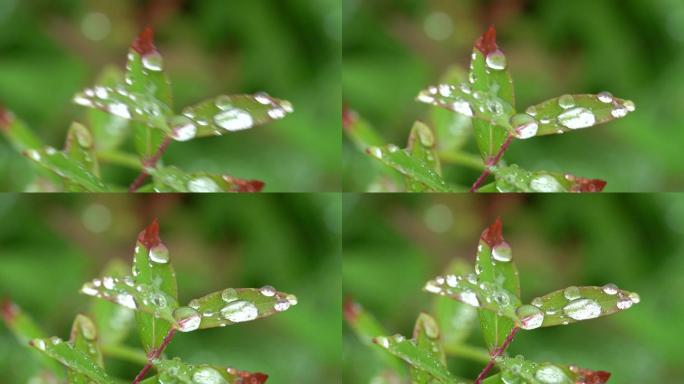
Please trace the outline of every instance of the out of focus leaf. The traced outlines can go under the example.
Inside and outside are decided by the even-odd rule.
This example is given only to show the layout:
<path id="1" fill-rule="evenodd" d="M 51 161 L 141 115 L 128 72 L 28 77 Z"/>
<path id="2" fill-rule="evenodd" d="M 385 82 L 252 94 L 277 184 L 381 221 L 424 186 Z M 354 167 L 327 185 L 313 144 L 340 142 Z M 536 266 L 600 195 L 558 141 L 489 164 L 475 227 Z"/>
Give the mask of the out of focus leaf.
<path id="1" fill-rule="evenodd" d="M 243 384 L 261 384 L 267 381 L 268 375 L 261 373 L 254 373 L 238 370 L 234 368 L 227 368 L 203 364 L 199 365 L 188 364 L 177 358 L 170 360 L 155 360 L 154 365 L 158 372 L 157 378 L 150 381 L 146 381 L 143 383 L 172 383 L 185 384 L 208 383 Z"/>
<path id="2" fill-rule="evenodd" d="M 97 177 L 100 177 L 98 161 L 95 154 L 93 138 L 89 130 L 80 123 L 73 122 L 67 134 L 67 139 L 65 144 L 64 153 L 72 160 L 77 163 Z M 75 191 L 79 192 L 83 191 L 83 187 L 77 184 L 72 183 L 71 180 L 64 178 L 65 188 L 69 191 Z"/>
<path id="3" fill-rule="evenodd" d="M 74 348 L 73 345 L 56 337 L 52 337 L 48 339 L 35 339 L 31 340 L 30 345 L 54 359 L 58 361 L 69 369 L 86 376 L 92 380 L 99 384 L 117 384 L 90 356 Z"/>
<path id="4" fill-rule="evenodd" d="M 16 118 L 12 112 L 5 109 L 0 104 L 0 130 L 14 148 L 19 152 L 31 149 L 38 149 L 43 147 L 41 140 L 28 128 L 24 122 Z"/>
<path id="5" fill-rule="evenodd" d="M 384 147 L 369 147 L 366 152 L 373 157 L 399 172 L 416 183 L 420 183 L 424 185 L 426 191 L 439 192 L 447 192 L 452 190 L 438 173 L 437 173 L 427 164 L 421 160 L 416 158 L 407 150 L 401 149 L 395 145 L 391 144 Z"/>
<path id="6" fill-rule="evenodd" d="M 83 191 L 92 192 L 106 192 L 110 190 L 98 177 L 78 162 L 69 157 L 65 152 L 59 151 L 51 147 L 47 147 L 39 150 L 34 149 L 30 149 L 24 152 L 27 157 L 43 167 L 58 175 L 69 183 L 81 187 Z"/>
<path id="7" fill-rule="evenodd" d="M 134 314 L 132 309 L 104 300 L 93 300 L 90 308 L 90 312 L 97 328 L 100 343 L 104 345 L 113 345 L 120 344 L 127 336 L 133 323 Z M 103 278 L 107 276 L 119 279 L 123 279 L 131 269 L 127 264 L 118 259 L 113 259 L 105 268 L 101 277 Z"/>
<path id="8" fill-rule="evenodd" d="M 226 175 L 218 175 L 202 172 L 192 173 L 188 173 L 178 168 L 169 166 L 160 168 L 150 169 L 148 171 L 154 178 L 157 191 L 190 192 L 260 192 L 264 186 L 264 182 L 257 180 L 245 180 Z"/>
<path id="9" fill-rule="evenodd" d="M 436 320 L 441 331 L 441 337 L 442 343 L 447 351 L 460 345 L 469 336 L 475 325 L 477 317 L 477 311 L 474 307 L 446 297 L 437 296 L 434 300 L 433 311 Z M 472 269 L 469 265 L 460 259 L 455 259 L 445 271 L 445 275 L 461 275 Z"/>
<path id="10" fill-rule="evenodd" d="M 582 178 L 569 174 L 564 174 L 556 172 L 539 171 L 533 172 L 525 170 L 514 164 L 506 167 L 497 167 L 494 171 L 496 179 L 496 190 L 500 192 L 601 192 L 607 183 L 603 180 Z"/>
<path id="11" fill-rule="evenodd" d="M 80 314 L 76 316 L 72 328 L 69 342 L 73 345 L 73 349 L 87 356 L 100 367 L 103 367 L 103 362 L 102 355 L 99 348 L 98 341 L 98 334 L 95 325 L 90 318 Z M 68 379 L 70 384 L 90 384 L 90 379 L 84 374 L 70 369 L 67 373 Z"/>
<path id="12" fill-rule="evenodd" d="M 483 232 L 479 242 L 476 260 L 476 266 L 477 278 L 479 282 L 488 283 L 502 288 L 514 294 L 519 302 L 520 298 L 520 285 L 518 271 L 512 257 L 512 249 L 502 236 L 502 224 L 499 218 Z M 510 318 L 500 316 L 495 312 L 480 310 L 478 314 L 483 335 L 490 350 L 494 350 L 501 346 L 506 337 L 515 326 L 515 322 Z"/>
<path id="13" fill-rule="evenodd" d="M 392 354 L 407 362 L 411 367 L 425 372 L 432 376 L 440 383 L 456 383 L 455 379 L 445 366 L 438 356 L 428 351 L 419 348 L 413 340 L 408 340 L 404 337 L 400 335 L 395 335 L 390 337 L 382 336 L 374 338 L 373 342 L 385 349 Z"/>
<path id="14" fill-rule="evenodd" d="M 422 122 L 416 121 L 411 131 L 409 137 L 407 149 L 411 156 L 427 165 L 432 171 L 441 176 L 441 166 L 437 155 L 434 149 L 435 145 L 435 138 L 430 128 Z M 407 176 L 405 180 L 407 186 L 407 190 L 411 192 L 422 192 L 427 190 L 427 186 Z"/>
<path id="15" fill-rule="evenodd" d="M 439 327 L 435 319 L 426 313 L 421 313 L 418 318 L 415 325 L 413 335 L 413 340 L 417 348 L 426 354 L 430 354 L 439 360 L 446 369 L 446 357 L 440 339 L 441 335 Z M 410 373 L 413 384 L 428 384 L 433 382 L 431 375 L 424 371 L 411 366 Z"/>
<path id="16" fill-rule="evenodd" d="M 369 122 L 358 114 L 357 112 L 350 109 L 345 106 L 342 115 L 344 131 L 360 151 L 365 151 L 370 147 L 383 145 L 384 141 L 382 137 Z"/>

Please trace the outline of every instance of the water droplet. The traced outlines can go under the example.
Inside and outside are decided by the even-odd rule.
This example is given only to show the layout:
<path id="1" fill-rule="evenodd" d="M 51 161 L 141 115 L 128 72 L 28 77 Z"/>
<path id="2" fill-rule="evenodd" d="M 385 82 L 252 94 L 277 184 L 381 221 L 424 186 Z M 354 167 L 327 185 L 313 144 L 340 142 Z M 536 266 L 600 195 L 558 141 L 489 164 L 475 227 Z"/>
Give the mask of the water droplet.
<path id="1" fill-rule="evenodd" d="M 169 253 L 167 247 L 163 243 L 159 243 L 150 249 L 148 255 L 150 260 L 155 263 L 160 264 L 166 264 L 169 260 Z"/>
<path id="2" fill-rule="evenodd" d="M 193 384 L 225 384 L 226 382 L 219 372 L 212 368 L 208 367 L 202 367 L 197 369 L 196 369 L 192 376 Z"/>
<path id="3" fill-rule="evenodd" d="M 390 144 L 387 147 L 387 151 L 391 153 L 396 153 L 399 149 L 398 145 Z"/>
<path id="4" fill-rule="evenodd" d="M 269 297 L 275 296 L 276 292 L 275 288 L 269 285 L 261 287 L 260 289 L 260 293 L 264 296 Z"/>
<path id="5" fill-rule="evenodd" d="M 486 105 L 489 112 L 493 113 L 491 114 L 499 115 L 503 113 L 503 105 L 497 100 L 489 100 Z"/>
<path id="6" fill-rule="evenodd" d="M 173 312 L 173 316 L 181 332 L 188 332 L 193 331 L 199 328 L 201 321 L 201 317 L 198 311 L 190 307 L 178 307 Z"/>
<path id="7" fill-rule="evenodd" d="M 636 108 L 635 109 L 635 104 L 634 102 L 630 100 L 626 100 L 623 104 L 626 109 L 630 112 L 634 112 Z"/>
<path id="8" fill-rule="evenodd" d="M 382 159 L 383 155 L 383 152 L 381 148 L 377 147 L 369 147 L 367 151 L 370 154 L 374 157 L 378 159 Z"/>
<path id="9" fill-rule="evenodd" d="M 155 51 L 156 52 L 151 52 L 142 56 L 142 63 L 144 68 L 148 70 L 157 72 L 163 70 L 163 58 L 159 53 Z"/>
<path id="10" fill-rule="evenodd" d="M 502 51 L 498 49 L 489 53 L 486 57 L 486 64 L 488 68 L 495 70 L 504 70 L 507 65 L 507 61 L 506 57 Z"/>
<path id="11" fill-rule="evenodd" d="M 298 304 L 298 300 L 296 296 L 292 294 L 288 294 L 285 298 L 287 299 L 291 306 L 292 305 L 296 305 Z"/>
<path id="12" fill-rule="evenodd" d="M 466 116 L 471 117 L 473 116 L 473 112 L 471 106 L 467 101 L 463 100 L 457 100 L 452 103 L 451 107 L 455 112 L 460 113 Z"/>
<path id="13" fill-rule="evenodd" d="M 633 303 L 636 304 L 640 302 L 640 296 L 639 294 L 635 292 L 630 292 L 628 296 Z"/>
<path id="14" fill-rule="evenodd" d="M 619 296 L 617 303 L 617 307 L 622 310 L 630 308 L 633 305 L 633 301 L 627 296 Z"/>
<path id="15" fill-rule="evenodd" d="M 563 307 L 563 311 L 566 315 L 575 320 L 583 320 L 595 318 L 600 316 L 602 310 L 599 304 L 593 300 L 589 299 L 579 299 L 573 301 L 569 303 Z"/>
<path id="16" fill-rule="evenodd" d="M 458 281 L 455 275 L 451 274 L 447 275 L 446 276 L 446 284 L 450 287 L 456 287 L 458 283 Z"/>
<path id="17" fill-rule="evenodd" d="M 510 121 L 513 128 L 515 132 L 516 137 L 520 139 L 527 139 L 535 136 L 537 133 L 539 125 L 536 119 L 528 114 L 517 114 L 512 117 Z"/>
<path id="18" fill-rule="evenodd" d="M 544 365 L 538 369 L 535 373 L 535 378 L 539 381 L 546 384 L 557 384 L 561 383 L 568 382 L 568 379 L 560 368 L 552 365 Z"/>
<path id="19" fill-rule="evenodd" d="M 125 276 L 123 279 L 124 284 L 125 284 L 130 287 L 133 287 L 134 285 L 134 279 L 130 276 Z"/>
<path id="20" fill-rule="evenodd" d="M 377 337 L 375 340 L 377 344 L 385 348 L 389 348 L 389 340 L 387 337 L 381 336 L 382 337 Z"/>
<path id="21" fill-rule="evenodd" d="M 115 299 L 115 301 L 119 304 L 131 309 L 137 309 L 137 305 L 132 295 L 131 295 L 127 293 L 120 293 Z"/>
<path id="22" fill-rule="evenodd" d="M 215 102 L 216 103 L 214 103 L 216 107 L 222 110 L 228 110 L 233 108 L 233 106 L 232 101 L 230 97 L 226 95 L 219 95 L 221 96 L 216 97 Z"/>
<path id="23" fill-rule="evenodd" d="M 114 288 L 114 279 L 111 277 L 104 277 L 102 281 L 103 284 L 105 288 L 110 290 Z"/>
<path id="24" fill-rule="evenodd" d="M 199 300 L 195 299 L 194 299 L 190 301 L 188 305 L 190 307 L 197 310 L 200 306 L 200 304 Z"/>
<path id="25" fill-rule="evenodd" d="M 615 284 L 611 283 L 608 283 L 602 287 L 602 291 L 607 294 L 610 295 L 614 295 L 618 293 L 618 288 Z"/>
<path id="26" fill-rule="evenodd" d="M 219 192 L 221 191 L 218 185 L 211 178 L 202 176 L 204 177 L 198 177 L 193 179 L 188 182 L 187 187 L 190 192 L 203 193 Z"/>
<path id="27" fill-rule="evenodd" d="M 510 301 L 508 295 L 502 292 L 493 292 L 489 298 L 488 296 L 488 301 L 493 301 L 501 306 L 505 306 L 509 305 Z"/>
<path id="28" fill-rule="evenodd" d="M 562 186 L 555 177 L 547 174 L 541 174 L 533 177 L 530 182 L 530 187 L 533 191 L 546 193 L 551 192 L 561 192 L 564 190 Z"/>
<path id="29" fill-rule="evenodd" d="M 543 300 L 539 297 L 537 297 L 532 300 L 531 304 L 536 307 L 541 307 L 543 304 Z"/>
<path id="30" fill-rule="evenodd" d="M 596 118 L 594 114 L 589 110 L 585 108 L 580 107 L 580 108 L 571 109 L 558 116 L 558 120 L 559 124 L 571 129 L 577 129 L 589 127 L 595 124 Z"/>
<path id="31" fill-rule="evenodd" d="M 106 99 L 108 96 L 108 92 L 106 88 L 102 87 L 95 87 L 94 91 L 96 96 L 101 99 Z"/>
<path id="32" fill-rule="evenodd" d="M 253 320 L 258 317 L 258 310 L 256 306 L 252 303 L 244 300 L 238 300 L 227 304 L 226 306 L 221 309 L 221 315 L 228 320 L 235 323 Z"/>
<path id="33" fill-rule="evenodd" d="M 44 340 L 40 339 L 34 339 L 33 341 L 33 345 L 37 348 L 42 351 L 45 351 L 46 349 L 46 344 Z"/>
<path id="34" fill-rule="evenodd" d="M 507 262 L 511 261 L 512 257 L 512 250 L 509 244 L 505 241 L 495 245 L 492 249 L 492 256 L 494 260 L 501 262 Z"/>
<path id="35" fill-rule="evenodd" d="M 516 314 L 520 319 L 522 328 L 528 330 L 538 328 L 542 325 L 544 318 L 544 314 L 540 309 L 535 306 L 529 305 L 523 305 L 516 309 Z"/>
<path id="36" fill-rule="evenodd" d="M 285 299 L 278 299 L 274 305 L 274 310 L 278 311 L 276 312 L 281 312 L 286 310 L 289 309 L 290 305 L 291 305 L 289 301 Z"/>
<path id="37" fill-rule="evenodd" d="M 174 116 L 171 120 L 170 124 L 172 128 L 172 136 L 175 140 L 180 141 L 186 141 L 191 139 L 195 137 L 197 132 L 197 128 L 191 119 L 185 116 Z"/>
<path id="38" fill-rule="evenodd" d="M 559 106 L 563 109 L 567 109 L 571 108 L 575 106 L 575 101 L 573 96 L 568 94 L 559 97 L 558 102 Z"/>
<path id="39" fill-rule="evenodd" d="M 615 118 L 622 118 L 626 116 L 629 112 L 626 107 L 620 106 L 618 106 L 611 110 L 611 115 Z"/>
<path id="40" fill-rule="evenodd" d="M 578 287 L 574 286 L 571 286 L 564 289 L 563 294 L 566 299 L 570 301 L 578 299 L 582 296 L 581 295 Z"/>
<path id="41" fill-rule="evenodd" d="M 221 296 L 222 300 L 228 303 L 234 301 L 238 299 L 238 293 L 235 289 L 231 288 L 226 288 L 228 289 L 223 290 L 221 294 Z"/>
<path id="42" fill-rule="evenodd" d="M 252 116 L 244 110 L 237 108 L 233 108 L 224 111 L 214 116 L 214 122 L 220 127 L 229 131 L 237 131 L 251 128 L 254 124 Z"/>
<path id="43" fill-rule="evenodd" d="M 268 105 L 272 104 L 271 98 L 267 93 L 263 92 L 258 92 L 260 93 L 255 94 L 254 99 L 259 103 L 263 105 Z"/>
<path id="44" fill-rule="evenodd" d="M 478 298 L 474 291 L 465 291 L 458 294 L 459 300 L 465 303 L 475 307 L 479 307 L 480 303 Z"/>
<path id="45" fill-rule="evenodd" d="M 116 103 L 116 102 L 107 105 L 107 111 L 112 114 L 116 116 L 121 117 L 125 119 L 130 119 L 131 117 L 130 111 L 126 105 L 122 103 Z"/>
<path id="46" fill-rule="evenodd" d="M 428 292 L 439 294 L 443 291 L 441 286 L 434 281 L 432 280 L 431 280 L 426 283 L 424 289 Z"/>
<path id="47" fill-rule="evenodd" d="M 609 92 L 602 92 L 597 95 L 597 96 L 600 102 L 608 104 L 613 102 L 613 95 Z"/>
<path id="48" fill-rule="evenodd" d="M 417 97 L 417 100 L 424 103 L 430 104 L 434 103 L 434 97 L 430 95 L 423 91 L 422 93 L 421 91 Z"/>
<path id="49" fill-rule="evenodd" d="M 167 302 L 165 297 L 161 294 L 157 293 L 153 293 L 150 297 L 150 300 L 153 306 L 157 308 L 162 309 L 166 307 Z"/>

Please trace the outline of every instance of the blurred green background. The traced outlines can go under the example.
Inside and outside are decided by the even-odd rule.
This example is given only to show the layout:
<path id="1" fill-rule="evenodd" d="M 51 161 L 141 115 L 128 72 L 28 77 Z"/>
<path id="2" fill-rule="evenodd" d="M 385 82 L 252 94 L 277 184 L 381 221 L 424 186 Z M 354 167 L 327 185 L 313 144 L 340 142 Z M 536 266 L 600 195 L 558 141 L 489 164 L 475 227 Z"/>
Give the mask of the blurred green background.
<path id="1" fill-rule="evenodd" d="M 426 120 L 430 107 L 413 101 L 419 91 L 437 82 L 450 65 L 468 66 L 473 43 L 492 23 L 497 27 L 499 44 L 506 53 L 514 81 L 518 109 L 567 93 L 595 93 L 606 91 L 635 102 L 638 109 L 626 118 L 600 127 L 573 133 L 535 138 L 514 143 L 506 155 L 507 161 L 531 170 L 561 171 L 609 181 L 605 191 L 675 191 L 684 189 L 684 163 L 680 152 L 684 137 L 684 71 L 684 2 L 677 0 L 505 0 L 379 0 L 373 1 L 343 0 L 343 98 L 348 105 L 370 120 L 388 142 L 404 146 L 414 119 Z M 343 186 L 348 191 L 364 191 L 377 174 L 377 167 L 368 167 L 373 160 L 358 152 L 348 140 L 344 140 Z M 455 165 L 447 167 L 446 180 L 470 186 L 477 176 L 476 171 Z M 477 153 L 472 138 L 466 150 Z"/>
<path id="2" fill-rule="evenodd" d="M 626 311 L 606 317 L 559 327 L 542 328 L 518 334 L 508 350 L 511 355 L 522 354 L 528 359 L 578 365 L 587 368 L 612 372 L 610 383 L 679 383 L 684 374 L 681 358 L 684 352 L 681 333 L 684 316 L 684 203 L 684 196 L 673 194 L 654 195 L 552 196 L 520 196 L 516 195 L 477 197 L 466 195 L 383 195 L 347 196 L 343 202 L 343 290 L 345 297 L 355 298 L 384 325 L 390 334 L 410 336 L 419 311 L 429 311 L 434 296 L 421 291 L 426 281 L 440 274 L 455 257 L 473 264 L 480 233 L 498 216 L 502 217 L 504 238 L 511 244 L 520 275 L 523 302 L 530 302 L 534 297 L 573 285 L 601 285 L 611 282 L 641 295 L 641 302 Z M 346 324 L 343 333 L 343 383 L 369 383 L 371 376 L 384 368 L 376 354 L 361 343 Z M 452 371 L 462 377 L 474 378 L 485 365 L 462 358 L 453 358 L 449 361 Z M 469 339 L 471 345 L 484 346 L 478 325 Z"/>
<path id="3" fill-rule="evenodd" d="M 255 129 L 228 135 L 173 144 L 165 157 L 167 164 L 176 164 L 189 171 L 198 170 L 230 174 L 236 177 L 265 180 L 267 191 L 339 191 L 341 147 L 340 126 L 340 73 L 341 9 L 339 0 L 206 0 L 200 1 L 178 0 L 119 1 L 97 0 L 1 0 L 0 5 L 0 103 L 28 122 L 47 144 L 62 148 L 70 121 L 84 121 L 85 109 L 72 103 L 71 99 L 76 92 L 92 84 L 105 65 L 114 64 L 123 69 L 128 48 L 135 36 L 148 24 L 155 28 L 157 46 L 164 57 L 166 69 L 171 79 L 177 109 L 220 94 L 235 94 L 267 91 L 273 96 L 290 100 L 294 104 L 295 113 L 280 121 Z M 4 139 L 0 139 L 0 190 L 21 191 L 29 180 L 29 163 L 12 150 Z M 112 177 L 126 186 L 135 176 L 129 170 L 117 170 Z"/>
<path id="4" fill-rule="evenodd" d="M 269 284 L 282 291 L 297 294 L 299 304 L 282 314 L 253 322 L 177 335 L 167 350 L 169 356 L 180 356 L 185 362 L 210 363 L 269 374 L 272 383 L 332 383 L 339 376 L 341 315 L 340 198 L 332 194 L 303 195 L 171 195 L 155 198 L 118 195 L 86 197 L 2 194 L 0 198 L 0 297 L 10 297 L 29 313 L 52 335 L 67 338 L 74 315 L 88 309 L 91 299 L 78 293 L 82 283 L 98 276 L 106 263 L 116 258 L 130 263 L 137 235 L 155 217 L 159 217 L 161 237 L 169 249 L 177 273 L 180 302 L 185 303 L 196 297 L 228 287 L 259 287 Z M 23 384 L 38 368 L 31 351 L 19 344 L 3 324 L 0 328 L 0 383 Z M 109 371 L 121 378 L 132 379 L 143 366 L 106 360 Z M 136 332 L 130 334 L 128 346 L 140 346 Z"/>

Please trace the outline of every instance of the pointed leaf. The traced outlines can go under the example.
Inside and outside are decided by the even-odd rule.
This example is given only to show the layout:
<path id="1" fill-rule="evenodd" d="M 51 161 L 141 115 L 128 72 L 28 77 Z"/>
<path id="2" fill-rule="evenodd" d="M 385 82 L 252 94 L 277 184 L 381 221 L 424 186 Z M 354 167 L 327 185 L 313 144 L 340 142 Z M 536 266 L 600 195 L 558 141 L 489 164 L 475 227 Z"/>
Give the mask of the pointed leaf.
<path id="1" fill-rule="evenodd" d="M 228 288 L 222 291 L 214 292 L 200 298 L 192 300 L 188 307 L 201 314 L 201 322 L 198 327 L 202 329 L 216 327 L 254 320 L 282 312 L 297 304 L 297 299 L 295 295 L 276 291 L 272 286 L 266 286 L 258 289 L 252 288 Z"/>
<path id="2" fill-rule="evenodd" d="M 69 369 L 86 376 L 99 384 L 115 384 L 115 382 L 97 363 L 86 354 L 74 348 L 71 344 L 56 337 L 52 337 L 48 339 L 35 339 L 31 340 L 30 345 L 40 351 L 58 361 Z"/>
<path id="3" fill-rule="evenodd" d="M 619 289 L 613 284 L 608 284 L 602 287 L 591 286 L 579 287 L 569 287 L 563 290 L 559 290 L 533 300 L 531 304 L 543 313 L 543 322 L 540 326 L 545 327 L 571 323 L 609 315 L 629 308 L 640 301 L 639 294 Z"/>
<path id="4" fill-rule="evenodd" d="M 435 145 L 435 138 L 430 128 L 422 122 L 416 121 L 410 133 L 408 142 L 407 151 L 416 159 L 421 161 L 437 174 L 441 176 L 441 166 L 437 155 L 434 149 Z M 406 176 L 405 180 L 408 192 L 422 192 L 428 189 L 425 185 Z"/>
<path id="5" fill-rule="evenodd" d="M 266 93 L 259 93 L 254 95 L 222 95 L 202 102 L 193 106 L 188 107 L 183 110 L 183 115 L 171 118 L 169 122 L 172 132 L 172 137 L 178 141 L 186 141 L 198 137 L 222 135 L 231 132 L 243 130 L 264 124 L 274 120 L 278 120 L 293 112 L 292 104 L 288 101 L 274 98 Z"/>
<path id="6" fill-rule="evenodd" d="M 82 353 L 87 356 L 99 366 L 103 368 L 103 358 L 97 341 L 98 337 L 97 330 L 94 323 L 88 317 L 78 314 L 75 319 L 71 331 L 70 342 L 73 346 L 74 350 Z M 86 375 L 73 370 L 68 370 L 67 375 L 70 384 L 88 384 L 92 381 Z"/>
<path id="7" fill-rule="evenodd" d="M 471 333 L 477 319 L 477 311 L 474 307 L 446 297 L 438 296 L 434 298 L 433 312 L 441 333 L 442 343 L 447 351 L 452 350 L 462 344 L 468 337 Z M 446 276 L 451 274 L 458 275 L 464 274 L 471 269 L 468 264 L 459 259 L 455 259 L 445 271 Z"/>
<path id="8" fill-rule="evenodd" d="M 501 382 L 505 383 L 514 382 L 522 382 L 534 384 L 545 384 L 549 383 L 566 384 L 574 384 L 578 383 L 593 384 L 602 384 L 608 381 L 610 373 L 603 371 L 593 371 L 573 366 L 569 366 L 547 362 L 543 363 L 539 363 L 526 360 L 520 355 L 514 358 L 506 357 L 501 357 L 497 358 L 496 363 L 501 370 Z"/>
<path id="9" fill-rule="evenodd" d="M 382 137 L 368 121 L 363 118 L 355 111 L 350 109 L 344 105 L 342 118 L 344 131 L 351 140 L 360 151 L 366 151 L 367 148 L 374 146 L 380 146 L 384 144 Z"/>
<path id="10" fill-rule="evenodd" d="M 26 346 L 31 339 L 40 338 L 45 338 L 45 333 L 33 319 L 14 303 L 8 299 L 3 299 L 0 306 L 2 317 L 6 326 L 14 335 L 21 345 Z M 42 365 L 58 378 L 64 378 L 64 369 L 53 360 L 39 353 Z"/>
<path id="11" fill-rule="evenodd" d="M 261 384 L 267 381 L 268 375 L 261 373 L 254 373 L 238 370 L 234 368 L 227 368 L 203 364 L 199 365 L 189 364 L 182 361 L 178 358 L 170 360 L 155 360 L 154 365 L 158 372 L 157 381 L 150 381 L 150 383 L 170 383 L 185 384 L 208 383 L 245 384 Z"/>
<path id="12" fill-rule="evenodd" d="M 398 357 L 408 363 L 412 367 L 427 373 L 436 379 L 441 383 L 452 383 L 456 380 L 436 355 L 429 351 L 423 350 L 417 347 L 414 341 L 408 340 L 404 337 L 400 335 L 395 335 L 390 337 L 382 336 L 374 338 L 373 342 L 385 349 L 392 354 Z"/>
<path id="13" fill-rule="evenodd" d="M 124 341 L 128 334 L 133 324 L 134 313 L 132 309 L 104 300 L 93 300 L 89 309 L 98 330 L 99 341 L 103 345 L 117 345 Z M 113 259 L 105 268 L 101 277 L 103 278 L 107 276 L 119 279 L 123 279 L 131 269 L 127 264 L 118 259 Z"/>
<path id="14" fill-rule="evenodd" d="M 496 179 L 496 190 L 500 192 L 578 192 L 582 193 L 593 192 L 601 192 L 607 184 L 604 180 L 581 178 L 570 174 L 542 171 L 532 172 L 525 170 L 514 164 L 507 167 L 497 167 L 494 171 Z"/>
<path id="15" fill-rule="evenodd" d="M 395 145 L 391 144 L 384 147 L 369 147 L 366 152 L 373 157 L 399 172 L 414 182 L 425 185 L 426 191 L 437 192 L 447 192 L 452 190 L 439 174 L 438 174 L 427 164 L 419 159 L 415 158 L 408 150 L 401 149 Z"/>
<path id="16" fill-rule="evenodd" d="M 84 191 L 91 192 L 106 192 L 110 190 L 98 177 L 79 163 L 68 157 L 66 153 L 57 150 L 51 147 L 47 147 L 39 150 L 31 149 L 24 152 L 27 157 L 43 167 L 51 171 L 70 183 L 81 187 Z"/>
<path id="17" fill-rule="evenodd" d="M 178 168 L 169 166 L 161 168 L 149 169 L 148 173 L 154 177 L 157 191 L 191 192 L 260 192 L 264 186 L 264 182 L 257 180 L 245 180 L 226 175 L 219 175 L 202 172 L 192 173 L 188 173 Z"/>
<path id="18" fill-rule="evenodd" d="M 99 178 L 99 167 L 95 153 L 93 139 L 91 134 L 87 128 L 79 123 L 73 122 L 67 134 L 67 139 L 65 145 L 64 153 L 72 160 Z M 64 179 L 64 183 L 67 190 L 75 192 L 83 192 L 84 188 L 77 184 L 72 183 L 69 179 Z"/>
<path id="19" fill-rule="evenodd" d="M 421 313 L 418 318 L 415 325 L 413 335 L 413 340 L 418 350 L 431 355 L 439 360 L 444 367 L 446 367 L 446 357 L 440 340 L 441 336 L 439 327 L 435 319 L 426 313 Z M 410 373 L 413 384 L 426 384 L 434 382 L 431 375 L 424 371 L 411 366 Z"/>
<path id="20" fill-rule="evenodd" d="M 41 140 L 30 130 L 24 122 L 16 118 L 12 112 L 0 105 L 0 130 L 14 148 L 19 152 L 31 149 L 38 149 L 43 147 Z"/>
<path id="21" fill-rule="evenodd" d="M 154 291 L 159 291 L 159 297 L 166 297 L 165 307 L 158 309 L 169 315 L 177 306 L 177 285 L 175 272 L 169 258 L 169 251 L 159 237 L 159 226 L 156 218 L 147 228 L 140 233 L 136 244 L 132 270 L 136 287 L 141 284 L 154 287 Z M 145 350 L 148 351 L 160 345 L 163 339 L 170 329 L 173 318 L 156 316 L 151 314 L 138 311 L 135 315 L 139 333 Z"/>
<path id="22" fill-rule="evenodd" d="M 568 131 L 586 128 L 605 123 L 624 117 L 635 110 L 633 101 L 616 98 L 605 92 L 598 95 L 585 94 L 573 95 L 566 95 L 546 101 L 528 108 L 523 116 L 516 116 L 514 120 L 519 120 L 519 124 L 514 124 L 514 129 L 518 138 L 529 138 L 535 136 L 563 133 Z"/>
<path id="23" fill-rule="evenodd" d="M 502 224 L 499 218 L 483 232 L 479 242 L 476 260 L 476 269 L 478 281 L 492 284 L 500 287 L 514 294 L 519 300 L 520 292 L 520 286 L 518 270 L 512 258 L 512 251 L 510 246 L 504 239 L 502 235 Z M 492 351 L 500 346 L 515 325 L 513 320 L 488 311 L 478 311 L 482 331 L 487 345 Z"/>

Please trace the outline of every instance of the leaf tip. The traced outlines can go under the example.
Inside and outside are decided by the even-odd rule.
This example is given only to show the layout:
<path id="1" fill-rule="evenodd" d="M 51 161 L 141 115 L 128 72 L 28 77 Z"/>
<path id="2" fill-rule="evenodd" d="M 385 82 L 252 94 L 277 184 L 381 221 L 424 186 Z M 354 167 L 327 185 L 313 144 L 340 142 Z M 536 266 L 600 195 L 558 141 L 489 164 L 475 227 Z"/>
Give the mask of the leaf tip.
<path id="1" fill-rule="evenodd" d="M 258 373 L 251 373 L 246 375 L 242 377 L 241 384 L 262 384 L 266 382 L 268 378 L 268 375 L 262 373 L 256 372 Z"/>
<path id="2" fill-rule="evenodd" d="M 488 228 L 483 231 L 481 236 L 481 240 L 488 244 L 490 247 L 494 247 L 494 246 L 503 242 L 504 240 L 502 236 L 502 221 L 498 216 L 494 223 L 491 224 Z"/>
<path id="3" fill-rule="evenodd" d="M 578 377 L 575 384 L 603 384 L 607 382 L 611 376 L 611 373 L 606 371 L 595 371 L 588 369 L 580 368 L 576 366 L 571 366 L 570 369 L 573 373 L 578 373 Z"/>
<path id="4" fill-rule="evenodd" d="M 241 179 L 226 175 L 222 177 L 229 186 L 233 187 L 235 192 L 244 193 L 254 193 L 261 192 L 265 186 L 265 182 L 258 180 L 249 180 Z"/>
<path id="5" fill-rule="evenodd" d="M 146 227 L 143 231 L 141 231 L 138 237 L 138 242 L 144 245 L 148 250 L 155 246 L 159 244 L 161 241 L 159 237 L 159 227 L 158 220 L 155 218 L 151 224 Z"/>
<path id="6" fill-rule="evenodd" d="M 355 322 L 361 310 L 360 304 L 356 302 L 351 298 L 347 297 L 344 302 L 343 306 L 343 310 L 344 316 L 347 321 L 351 323 Z"/>
<path id="7" fill-rule="evenodd" d="M 0 129 L 5 130 L 9 129 L 13 119 L 12 113 L 8 110 L 2 105 L 0 105 Z"/>
<path id="8" fill-rule="evenodd" d="M 8 298 L 4 298 L 0 304 L 0 308 L 4 321 L 8 324 L 12 324 L 17 314 L 18 310 L 17 306 Z"/>
<path id="9" fill-rule="evenodd" d="M 352 129 L 354 124 L 355 124 L 358 117 L 355 111 L 353 110 L 345 103 L 343 106 L 342 113 L 342 118 L 343 128 L 346 130 L 350 130 Z"/>
<path id="10" fill-rule="evenodd" d="M 575 175 L 567 174 L 566 179 L 573 183 L 570 189 L 572 191 L 570 192 L 589 193 L 602 192 L 608 182 L 600 179 L 591 179 L 579 177 L 573 176 Z"/>
<path id="11" fill-rule="evenodd" d="M 487 31 L 480 37 L 477 40 L 475 44 L 475 48 L 482 52 L 485 56 L 500 49 L 497 44 L 496 37 L 497 33 L 494 25 L 491 25 Z"/>
<path id="12" fill-rule="evenodd" d="M 131 46 L 132 49 L 141 55 L 145 55 L 158 51 L 154 44 L 154 32 L 153 27 L 147 26 L 133 42 Z"/>

